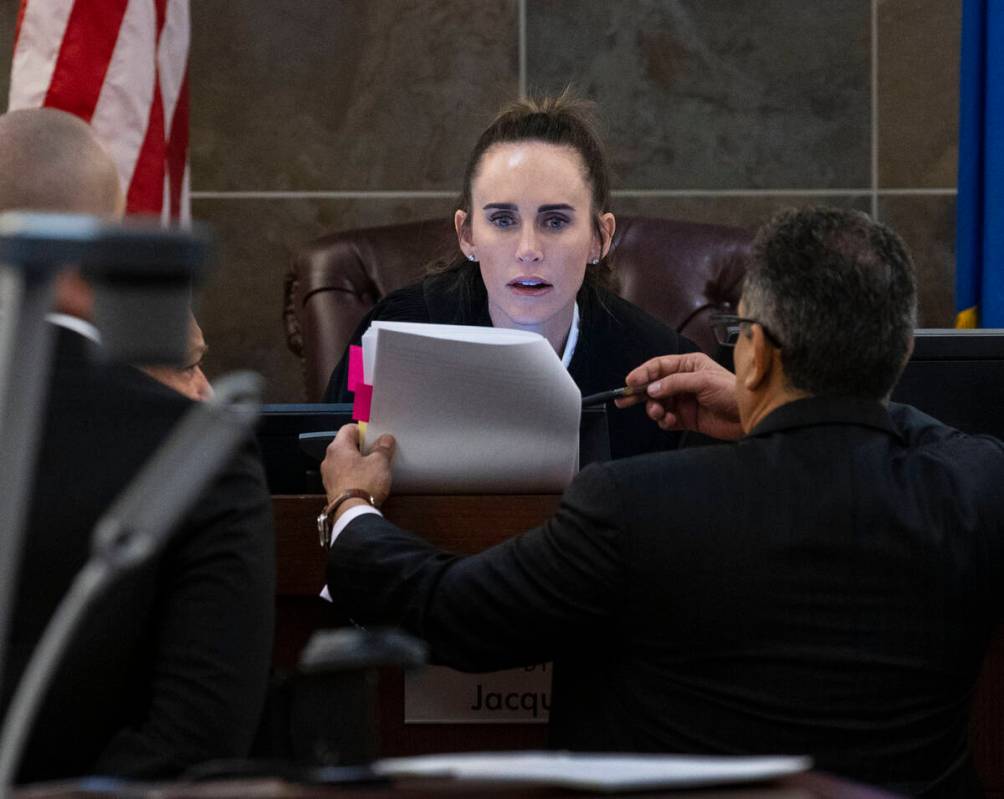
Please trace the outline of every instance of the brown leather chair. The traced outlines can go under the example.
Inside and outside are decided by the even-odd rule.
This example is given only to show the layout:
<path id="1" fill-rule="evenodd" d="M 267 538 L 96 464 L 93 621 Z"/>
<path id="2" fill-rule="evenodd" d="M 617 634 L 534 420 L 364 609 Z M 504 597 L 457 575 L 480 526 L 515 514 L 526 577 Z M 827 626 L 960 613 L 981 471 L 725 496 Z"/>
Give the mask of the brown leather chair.
<path id="1" fill-rule="evenodd" d="M 451 220 L 437 220 L 355 230 L 327 235 L 304 245 L 295 255 L 286 278 L 284 315 L 289 348 L 301 358 L 308 401 L 320 401 L 330 376 L 363 316 L 383 295 L 422 278 L 425 264 L 437 257 L 452 257 L 458 250 Z M 692 339 L 707 352 L 714 352 L 716 342 L 707 320 L 712 311 L 736 306 L 752 237 L 749 232 L 738 228 L 655 218 L 619 217 L 613 248 L 621 295 Z"/>

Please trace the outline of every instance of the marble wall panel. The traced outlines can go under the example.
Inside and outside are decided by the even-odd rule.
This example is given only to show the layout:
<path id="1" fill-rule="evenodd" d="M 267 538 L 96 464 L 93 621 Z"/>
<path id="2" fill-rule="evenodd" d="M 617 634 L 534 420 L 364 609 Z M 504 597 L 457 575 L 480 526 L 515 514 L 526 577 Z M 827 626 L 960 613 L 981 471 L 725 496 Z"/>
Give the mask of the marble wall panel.
<path id="1" fill-rule="evenodd" d="M 204 199 L 193 202 L 193 217 L 211 224 L 217 235 L 217 258 L 212 278 L 200 294 L 197 315 L 211 349 L 205 366 L 210 379 L 233 369 L 250 368 L 262 373 L 266 379 L 265 402 L 293 402 L 304 401 L 304 390 L 298 359 L 287 349 L 282 318 L 283 280 L 293 252 L 301 244 L 317 236 L 339 230 L 431 218 L 451 216 L 454 202 L 448 199 L 417 200 L 228 199 L 218 200 Z"/>
<path id="2" fill-rule="evenodd" d="M 283 3 L 200 0 L 191 4 L 192 186 L 198 190 L 389 190 L 453 188 L 459 181 L 466 155 L 480 128 L 502 101 L 518 91 L 517 0 L 475 4 L 465 0 L 287 0 Z"/>
<path id="3" fill-rule="evenodd" d="M 917 270 L 918 290 L 918 324 L 922 327 L 951 327 L 954 321 L 955 229 L 956 201 L 954 196 L 920 195 L 916 196 L 880 196 L 879 218 L 898 231 L 911 250 Z"/>
<path id="4" fill-rule="evenodd" d="M 878 0 L 878 50 L 879 186 L 887 188 L 948 188 L 956 184 L 958 136 L 959 68 L 961 25 L 961 0 Z"/>
<path id="5" fill-rule="evenodd" d="M 554 93 L 570 81 L 600 105 L 608 130 L 619 186 L 633 188 L 856 188 L 870 184 L 870 1 L 740 0 L 710 3 L 699 0 L 624 0 L 614 3 L 585 0 L 527 0 L 527 86 Z"/>
<path id="6" fill-rule="evenodd" d="M 815 205 L 826 205 L 844 208 L 854 208 L 868 212 L 870 208 L 870 198 L 866 195 L 834 195 L 787 195 L 721 196 L 687 197 L 616 197 L 614 201 L 615 211 L 620 214 L 675 218 L 698 222 L 736 226 L 754 230 L 782 209 Z"/>

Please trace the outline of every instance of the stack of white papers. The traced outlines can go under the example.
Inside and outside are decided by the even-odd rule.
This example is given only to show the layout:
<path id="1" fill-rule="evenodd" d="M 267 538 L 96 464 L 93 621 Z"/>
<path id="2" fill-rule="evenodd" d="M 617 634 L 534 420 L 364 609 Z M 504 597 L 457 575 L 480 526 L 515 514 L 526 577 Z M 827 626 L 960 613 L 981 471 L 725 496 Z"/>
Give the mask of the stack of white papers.
<path id="1" fill-rule="evenodd" d="M 715 785 L 769 780 L 809 770 L 812 764 L 809 757 L 783 756 L 734 757 L 718 756 L 595 754 L 574 754 L 558 752 L 506 752 L 450 754 L 380 760 L 373 765 L 377 773 L 391 777 L 445 777 L 474 780 L 525 782 L 604 792 Z"/>
<path id="2" fill-rule="evenodd" d="M 559 493 L 577 473 L 581 393 L 548 342 L 536 333 L 496 328 L 376 321 L 362 337 L 364 381 L 374 387 L 365 441 L 374 442 L 382 433 L 393 433 L 398 445 L 393 465 L 394 493 Z"/>

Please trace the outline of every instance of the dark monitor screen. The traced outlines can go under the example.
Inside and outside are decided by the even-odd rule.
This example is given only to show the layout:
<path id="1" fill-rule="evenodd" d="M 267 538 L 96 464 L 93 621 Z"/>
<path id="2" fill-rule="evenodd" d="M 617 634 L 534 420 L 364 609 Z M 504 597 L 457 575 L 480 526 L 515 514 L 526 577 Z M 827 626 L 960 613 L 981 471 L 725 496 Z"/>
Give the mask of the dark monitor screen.
<path id="1" fill-rule="evenodd" d="M 257 437 L 262 453 L 269 490 L 273 494 L 309 494 L 323 493 L 318 462 L 302 451 L 299 441 L 299 434 L 320 431 L 336 431 L 344 424 L 352 421 L 352 404 L 267 404 L 262 406 L 262 415 L 258 428 Z"/>
<path id="2" fill-rule="evenodd" d="M 893 400 L 912 405 L 947 424 L 969 433 L 986 433 L 1004 439 L 1004 329 L 972 330 L 921 329 L 916 331 L 914 352 L 892 396 Z"/>

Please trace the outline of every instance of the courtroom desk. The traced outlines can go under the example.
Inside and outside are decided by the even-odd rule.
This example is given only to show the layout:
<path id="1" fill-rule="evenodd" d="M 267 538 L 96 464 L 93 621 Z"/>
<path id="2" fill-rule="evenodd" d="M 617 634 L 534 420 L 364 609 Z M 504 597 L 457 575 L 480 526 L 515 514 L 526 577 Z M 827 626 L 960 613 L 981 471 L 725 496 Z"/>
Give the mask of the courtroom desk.
<path id="1" fill-rule="evenodd" d="M 331 787 L 295 785 L 278 780 L 242 780 L 244 781 L 122 786 L 104 792 L 75 790 L 70 783 L 26 786 L 15 791 L 14 799 L 430 799 L 437 796 L 452 799 L 476 799 L 487 796 L 497 799 L 567 799 L 573 796 L 596 796 L 600 795 L 564 789 L 506 783 L 472 782 L 461 783 L 437 780 L 402 780 L 389 785 Z M 707 788 L 698 790 L 654 791 L 601 795 L 637 797 L 641 799 L 895 799 L 893 794 L 821 773 L 809 772 L 772 782 L 745 786 Z"/>
<path id="2" fill-rule="evenodd" d="M 301 650 L 314 630 L 339 623 L 331 605 L 317 596 L 325 581 L 326 556 L 319 546 L 315 519 L 325 503 L 323 495 L 278 495 L 272 497 L 277 539 L 277 609 L 274 663 L 278 669 L 293 670 Z M 555 510 L 560 499 L 558 495 L 398 495 L 390 497 L 381 509 L 385 516 L 399 526 L 418 533 L 442 549 L 460 553 L 475 553 L 545 521 Z M 379 721 L 383 757 L 449 751 L 538 749 L 546 747 L 546 725 L 524 723 L 490 724 L 404 724 L 404 680 L 398 672 L 388 671 L 381 675 Z"/>

